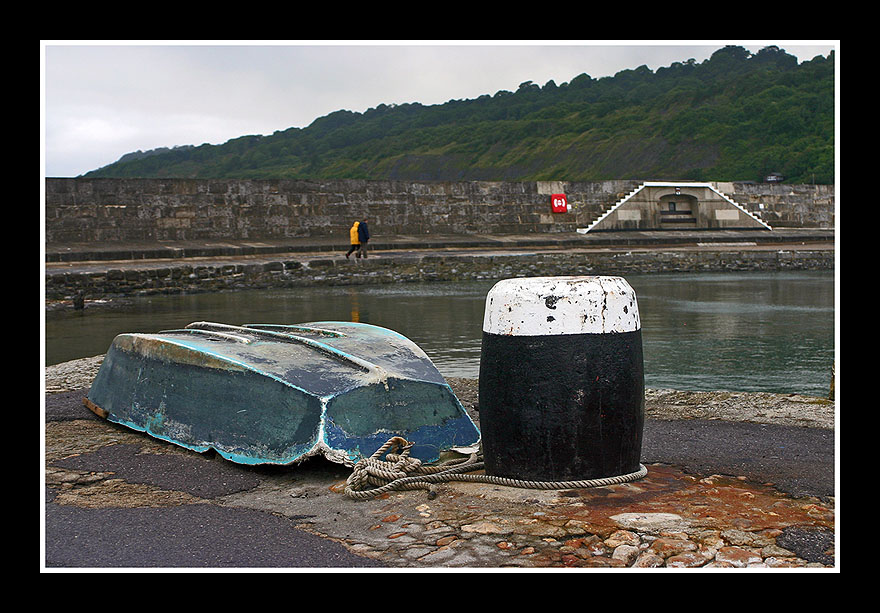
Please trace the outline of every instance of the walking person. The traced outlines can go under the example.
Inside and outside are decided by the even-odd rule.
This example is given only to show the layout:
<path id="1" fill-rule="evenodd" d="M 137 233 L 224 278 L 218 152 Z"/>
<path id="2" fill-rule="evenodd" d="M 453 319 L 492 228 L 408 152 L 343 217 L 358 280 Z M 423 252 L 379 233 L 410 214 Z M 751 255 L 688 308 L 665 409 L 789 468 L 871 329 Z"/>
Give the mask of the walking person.
<path id="1" fill-rule="evenodd" d="M 359 253 L 360 244 L 358 232 L 359 228 L 359 222 L 355 221 L 349 231 L 350 237 L 350 248 L 345 255 L 346 259 L 354 252 L 356 252 L 356 258 L 360 258 L 360 251 Z"/>
<path id="2" fill-rule="evenodd" d="M 357 230 L 358 239 L 360 244 L 359 253 L 363 259 L 367 259 L 367 245 L 370 238 L 370 235 L 366 216 L 360 223 Z"/>

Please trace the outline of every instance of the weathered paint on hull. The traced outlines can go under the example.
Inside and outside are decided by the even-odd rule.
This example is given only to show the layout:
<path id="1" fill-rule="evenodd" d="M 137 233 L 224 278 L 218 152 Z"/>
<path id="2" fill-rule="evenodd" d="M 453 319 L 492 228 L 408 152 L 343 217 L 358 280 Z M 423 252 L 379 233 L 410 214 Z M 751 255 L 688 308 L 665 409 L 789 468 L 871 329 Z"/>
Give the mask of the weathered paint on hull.
<path id="1" fill-rule="evenodd" d="M 235 326 L 199 322 L 182 329 L 150 334 L 123 334 L 114 339 L 86 400 L 87 407 L 110 420 L 199 452 L 213 448 L 225 458 L 243 464 L 290 464 L 319 453 L 334 461 L 350 465 L 370 455 L 392 436 L 401 436 L 416 443 L 410 454 L 426 462 L 435 461 L 444 450 L 477 446 L 481 435 L 440 373 L 416 344 L 395 332 L 375 326 L 346 322 L 323 322 L 293 326 L 262 324 Z"/>

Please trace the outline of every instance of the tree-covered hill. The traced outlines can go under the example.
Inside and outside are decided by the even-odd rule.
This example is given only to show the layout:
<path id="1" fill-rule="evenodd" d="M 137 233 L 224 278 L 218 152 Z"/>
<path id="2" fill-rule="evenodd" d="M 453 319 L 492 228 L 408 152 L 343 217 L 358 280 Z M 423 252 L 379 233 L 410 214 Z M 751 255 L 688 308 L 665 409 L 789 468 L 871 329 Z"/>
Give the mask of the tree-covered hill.
<path id="1" fill-rule="evenodd" d="M 315 120 L 307 128 L 292 128 L 266 136 L 243 136 L 219 145 L 205 145 L 126 154 L 118 162 L 83 175 L 87 177 L 305 179 L 493 180 L 551 180 L 662 179 L 732 181 L 760 181 L 771 172 L 781 173 L 787 183 L 834 183 L 834 54 L 803 62 L 774 46 L 753 54 L 741 47 L 728 45 L 701 63 L 690 60 L 652 71 L 644 65 L 596 80 L 584 73 L 559 86 L 551 80 L 542 86 L 529 81 L 510 91 L 428 106 L 420 104 L 382 105 L 362 113 L 341 110 Z"/>

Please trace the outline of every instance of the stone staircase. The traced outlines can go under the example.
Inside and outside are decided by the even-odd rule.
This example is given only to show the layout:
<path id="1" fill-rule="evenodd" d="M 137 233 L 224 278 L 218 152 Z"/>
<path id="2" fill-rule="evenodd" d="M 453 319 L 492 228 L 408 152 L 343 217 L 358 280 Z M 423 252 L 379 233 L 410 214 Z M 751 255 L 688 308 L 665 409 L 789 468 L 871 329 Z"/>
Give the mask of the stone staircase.
<path id="1" fill-rule="evenodd" d="M 705 187 L 710 189 L 722 198 L 756 221 L 769 230 L 772 229 L 766 222 L 762 220 L 759 213 L 752 213 L 709 183 L 681 183 L 659 182 L 646 182 L 639 185 L 629 192 L 615 203 L 607 208 L 603 208 L 598 217 L 591 222 L 586 228 L 577 228 L 576 231 L 581 234 L 586 234 L 604 220 L 608 215 L 626 202 L 637 193 L 646 187 L 654 186 L 663 187 L 667 186 L 670 187 L 687 186 L 692 187 Z"/>
<path id="2" fill-rule="evenodd" d="M 629 192 L 622 198 L 612 205 L 602 209 L 598 217 L 585 228 L 578 228 L 577 233 L 586 234 L 609 215 L 614 210 L 628 200 L 635 194 L 644 188 L 646 184 L 643 183 Z"/>

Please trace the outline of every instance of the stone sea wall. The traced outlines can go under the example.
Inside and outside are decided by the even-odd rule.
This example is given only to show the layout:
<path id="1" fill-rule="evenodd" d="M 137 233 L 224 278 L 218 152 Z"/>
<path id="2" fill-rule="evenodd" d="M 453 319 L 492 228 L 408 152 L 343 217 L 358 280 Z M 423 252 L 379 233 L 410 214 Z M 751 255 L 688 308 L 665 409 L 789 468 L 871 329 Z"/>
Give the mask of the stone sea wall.
<path id="1" fill-rule="evenodd" d="M 549 181 L 537 182 L 426 182 L 347 180 L 323 181 L 288 180 L 111 179 L 49 178 L 45 179 L 45 236 L 47 244 L 98 242 L 275 239 L 302 237 L 346 237 L 353 220 L 369 216 L 371 230 L 380 235 L 415 235 L 520 234 L 570 232 L 587 225 L 643 181 L 621 180 L 586 182 Z M 834 186 L 731 183 L 712 184 L 753 213 L 757 213 L 773 227 L 834 227 Z M 551 194 L 564 193 L 572 209 L 568 213 L 551 212 Z"/>
<path id="2" fill-rule="evenodd" d="M 742 250 L 728 248 L 719 250 L 640 252 L 574 252 L 558 251 L 481 255 L 401 254 L 386 257 L 374 256 L 364 261 L 347 260 L 339 255 L 316 259 L 263 259 L 259 261 L 216 262 L 194 263 L 190 261 L 138 265 L 133 262 L 123 268 L 110 268 L 92 272 L 46 272 L 45 287 L 47 300 L 65 300 L 79 293 L 90 298 L 115 296 L 327 285 L 371 284 L 431 281 L 455 281 L 505 278 L 518 276 L 619 275 L 638 273 L 703 272 L 756 270 L 761 271 L 834 269 L 834 250 Z"/>

